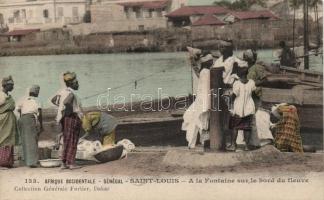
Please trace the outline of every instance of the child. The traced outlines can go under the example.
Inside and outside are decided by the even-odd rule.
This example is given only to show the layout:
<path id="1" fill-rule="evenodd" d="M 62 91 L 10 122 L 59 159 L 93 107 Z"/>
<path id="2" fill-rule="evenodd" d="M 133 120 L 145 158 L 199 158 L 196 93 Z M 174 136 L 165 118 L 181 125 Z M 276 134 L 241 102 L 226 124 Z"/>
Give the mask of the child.
<path id="1" fill-rule="evenodd" d="M 234 105 L 230 122 L 230 127 L 232 130 L 233 128 L 231 146 L 227 149 L 235 152 L 236 148 L 236 141 L 239 129 L 244 131 L 244 139 L 246 144 L 248 144 L 249 139 L 251 132 L 251 128 L 252 118 L 255 112 L 255 107 L 254 102 L 252 98 L 252 93 L 256 88 L 255 83 L 252 79 L 247 79 L 248 68 L 239 68 L 239 75 L 240 79 L 234 82 L 233 87 L 233 95 L 235 96 Z"/>

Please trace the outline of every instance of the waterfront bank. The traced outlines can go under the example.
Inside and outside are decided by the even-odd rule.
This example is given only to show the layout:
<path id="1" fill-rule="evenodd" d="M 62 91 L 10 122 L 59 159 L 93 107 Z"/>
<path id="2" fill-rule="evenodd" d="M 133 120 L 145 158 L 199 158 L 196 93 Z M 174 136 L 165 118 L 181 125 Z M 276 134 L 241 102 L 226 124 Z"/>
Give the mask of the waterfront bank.
<path id="1" fill-rule="evenodd" d="M 261 37 L 255 38 L 251 36 L 244 36 L 244 38 L 233 35 L 225 33 L 218 33 L 211 31 L 206 31 L 202 33 L 205 29 L 199 28 L 192 29 L 180 28 L 170 28 L 168 29 L 160 29 L 148 31 L 111 32 L 92 33 L 87 35 L 74 35 L 72 31 L 68 29 L 53 29 L 44 31 L 34 32 L 20 36 L 18 41 L 9 41 L 8 36 L 4 34 L 0 35 L 0 56 L 18 56 L 41 55 L 87 54 L 99 54 L 114 53 L 137 52 L 177 52 L 186 51 L 186 46 L 192 46 L 198 48 L 210 50 L 218 50 L 220 42 L 230 36 L 234 43 L 235 49 L 245 49 L 253 47 L 259 49 L 267 49 L 278 48 L 279 40 L 285 40 L 292 47 L 292 41 L 291 34 L 287 32 L 284 34 L 280 32 L 281 35 L 276 37 Z M 294 42 L 295 46 L 301 46 L 303 41 L 297 38 Z M 310 41 L 316 45 L 316 35 L 313 34 Z"/>
<path id="2" fill-rule="evenodd" d="M 118 94 L 124 96 L 126 102 L 130 102 L 130 94 L 135 94 L 133 101 L 140 101 L 143 96 L 148 94 L 152 95 L 152 99 L 158 98 L 158 88 L 162 88 L 163 96 L 186 96 L 192 92 L 191 83 L 191 72 L 187 53 L 181 52 L 176 52 L 172 53 L 138 53 L 116 54 L 87 54 L 65 55 L 24 56 L 2 57 L 0 60 L 1 77 L 12 75 L 16 83 L 15 88 L 12 94 L 16 101 L 26 94 L 26 88 L 34 84 L 38 84 L 41 86 L 40 99 L 46 109 L 51 105 L 48 100 L 61 86 L 60 79 L 60 75 L 67 70 L 77 72 L 80 84 L 80 91 L 78 92 L 84 106 L 97 106 L 97 94 L 105 94 L 108 96 L 107 88 L 114 88 L 124 86 L 116 90 L 110 90 L 110 103 L 114 103 L 113 97 Z M 259 50 L 258 55 L 259 59 L 266 62 L 270 62 L 276 59 L 273 55 L 273 51 L 269 49 L 267 50 Z M 322 71 L 322 61 L 321 56 L 312 56 L 310 59 L 311 70 Z M 236 51 L 235 54 L 240 55 L 241 51 Z M 135 81 L 140 79 L 135 88 Z M 94 95 L 94 97 L 83 99 L 83 98 Z M 181 87 L 173 87 L 176 85 L 181 85 Z"/>

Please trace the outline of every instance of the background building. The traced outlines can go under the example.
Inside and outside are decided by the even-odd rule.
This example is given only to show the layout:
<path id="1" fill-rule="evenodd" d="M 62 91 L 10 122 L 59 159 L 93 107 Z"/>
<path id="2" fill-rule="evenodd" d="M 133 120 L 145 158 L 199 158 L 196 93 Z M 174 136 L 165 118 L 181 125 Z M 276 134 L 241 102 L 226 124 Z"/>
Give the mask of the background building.
<path id="1" fill-rule="evenodd" d="M 112 4 L 95 4 L 91 6 L 91 23 L 104 29 L 103 31 L 130 31 L 139 30 L 141 31 L 167 27 L 167 21 L 165 15 L 171 8 L 171 1 L 167 0 L 160 1 L 147 1 L 127 2 Z"/>
<path id="2" fill-rule="evenodd" d="M 90 7 L 91 19 L 91 23 L 69 26 L 71 29 L 74 35 L 85 35 L 93 33 L 112 32 L 142 31 L 154 30 L 154 29 L 168 28 L 168 20 L 166 15 L 174 10 L 181 8 L 187 4 L 187 0 L 149 0 L 151 1 L 143 0 L 130 0 L 126 1 L 122 0 L 94 0 Z"/>
<path id="3" fill-rule="evenodd" d="M 200 19 L 204 16 L 209 15 L 213 15 L 220 18 L 224 17 L 226 14 L 230 12 L 228 9 L 222 7 L 216 6 L 186 6 L 178 9 L 166 15 L 170 24 L 170 26 L 179 27 L 193 25 L 191 24 Z"/>
<path id="4" fill-rule="evenodd" d="M 23 29 L 38 28 L 43 29 L 63 27 L 65 25 L 70 24 L 74 24 L 83 22 L 83 18 L 86 11 L 87 0 L 10 0 L 0 1 L 0 23 L 2 27 L 7 26 L 10 30 L 19 29 Z"/>

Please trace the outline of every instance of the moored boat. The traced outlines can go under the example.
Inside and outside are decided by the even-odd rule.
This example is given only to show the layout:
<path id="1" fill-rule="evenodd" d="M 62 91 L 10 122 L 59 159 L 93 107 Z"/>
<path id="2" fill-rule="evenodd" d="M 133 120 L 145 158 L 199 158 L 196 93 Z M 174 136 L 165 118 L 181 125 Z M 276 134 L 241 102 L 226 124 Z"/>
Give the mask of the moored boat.
<path id="1" fill-rule="evenodd" d="M 284 67 L 280 67 L 280 74 L 273 74 L 269 76 L 270 80 L 272 78 L 285 77 L 281 83 L 281 87 L 272 87 L 268 86 L 263 88 L 263 93 L 262 100 L 265 105 L 270 105 L 283 102 L 295 105 L 298 109 L 300 119 L 302 128 L 317 129 L 323 129 L 323 74 L 319 72 L 307 70 L 299 70 L 292 68 Z"/>

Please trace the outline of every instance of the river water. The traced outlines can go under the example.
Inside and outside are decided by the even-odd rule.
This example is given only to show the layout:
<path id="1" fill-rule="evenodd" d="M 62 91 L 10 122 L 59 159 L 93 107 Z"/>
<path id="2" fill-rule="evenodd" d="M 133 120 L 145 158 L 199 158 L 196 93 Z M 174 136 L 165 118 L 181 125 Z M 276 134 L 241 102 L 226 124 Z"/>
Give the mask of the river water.
<path id="1" fill-rule="evenodd" d="M 12 75 L 15 82 L 15 88 L 12 94 L 15 99 L 18 100 L 27 93 L 27 88 L 33 84 L 39 84 L 41 87 L 40 99 L 44 107 L 51 107 L 49 100 L 62 86 L 62 73 L 66 71 L 72 71 L 76 72 L 79 80 L 80 88 L 78 94 L 82 101 L 83 106 L 93 106 L 97 105 L 97 94 L 101 93 L 107 99 L 109 104 L 113 104 L 132 101 L 156 99 L 156 98 L 168 96 L 181 96 L 191 94 L 191 77 L 190 68 L 186 53 L 181 52 L 177 53 L 162 53 L 104 54 L 68 55 L 32 56 L 10 57 L 0 57 L 0 78 L 5 76 Z M 259 59 L 270 63 L 274 58 L 271 50 L 263 50 L 259 52 Z M 311 68 L 322 72 L 322 61 L 320 56 L 311 59 Z"/>

